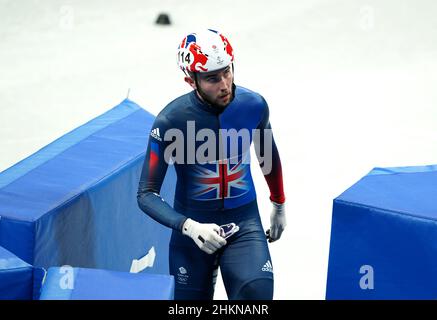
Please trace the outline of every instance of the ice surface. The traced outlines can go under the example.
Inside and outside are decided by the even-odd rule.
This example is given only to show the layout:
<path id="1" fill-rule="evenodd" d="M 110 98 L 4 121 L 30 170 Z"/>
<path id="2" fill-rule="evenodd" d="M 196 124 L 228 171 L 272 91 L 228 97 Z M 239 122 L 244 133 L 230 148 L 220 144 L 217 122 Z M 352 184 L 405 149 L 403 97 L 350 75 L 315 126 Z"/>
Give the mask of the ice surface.
<path id="1" fill-rule="evenodd" d="M 288 225 L 281 240 L 270 245 L 275 273 L 275 299 L 324 299 L 329 246 L 332 200 L 374 167 L 435 164 L 437 160 L 437 18 L 437 3 L 433 1 L 358 0 L 258 1 L 142 0 L 110 1 L 0 0 L 0 171 L 31 154 L 60 136 L 104 112 L 124 99 L 129 88 L 131 99 L 156 115 L 171 99 L 190 90 L 176 64 L 176 47 L 185 34 L 206 27 L 219 30 L 228 36 L 235 50 L 235 83 L 262 93 L 270 105 L 272 126 L 282 160 L 287 201 Z M 270 210 L 267 186 L 258 167 L 252 166 L 263 221 L 267 229 Z M 160 12 L 167 12 L 174 23 L 170 26 L 158 26 L 153 23 Z M 224 287 L 219 279 L 215 299 L 227 299 Z"/>

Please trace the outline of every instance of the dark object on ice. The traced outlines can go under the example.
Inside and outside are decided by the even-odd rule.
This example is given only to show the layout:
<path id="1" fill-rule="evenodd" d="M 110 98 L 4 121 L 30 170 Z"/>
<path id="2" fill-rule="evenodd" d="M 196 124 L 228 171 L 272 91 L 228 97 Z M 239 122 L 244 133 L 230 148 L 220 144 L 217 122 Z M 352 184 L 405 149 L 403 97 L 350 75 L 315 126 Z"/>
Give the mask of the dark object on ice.
<path id="1" fill-rule="evenodd" d="M 169 25 L 171 24 L 170 19 L 168 14 L 164 13 L 160 13 L 156 21 L 156 24 L 161 25 Z"/>

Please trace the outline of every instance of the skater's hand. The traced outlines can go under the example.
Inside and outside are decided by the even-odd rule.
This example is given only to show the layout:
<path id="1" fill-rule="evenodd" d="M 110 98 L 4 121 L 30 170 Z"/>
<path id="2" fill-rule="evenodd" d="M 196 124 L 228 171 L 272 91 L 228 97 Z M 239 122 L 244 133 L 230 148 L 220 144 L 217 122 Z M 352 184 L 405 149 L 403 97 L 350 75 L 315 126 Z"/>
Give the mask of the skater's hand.
<path id="1" fill-rule="evenodd" d="M 277 240 L 281 237 L 282 233 L 286 226 L 285 204 L 279 204 L 275 202 L 272 201 L 273 209 L 270 216 L 270 227 L 271 228 L 266 231 L 266 238 L 267 238 L 269 242 L 273 242 Z"/>
<path id="2" fill-rule="evenodd" d="M 188 218 L 185 222 L 182 228 L 182 233 L 187 236 L 191 237 L 198 247 L 203 251 L 209 254 L 213 253 L 222 247 L 227 243 L 225 239 L 220 236 L 220 227 L 215 224 L 210 224 L 200 223 Z"/>

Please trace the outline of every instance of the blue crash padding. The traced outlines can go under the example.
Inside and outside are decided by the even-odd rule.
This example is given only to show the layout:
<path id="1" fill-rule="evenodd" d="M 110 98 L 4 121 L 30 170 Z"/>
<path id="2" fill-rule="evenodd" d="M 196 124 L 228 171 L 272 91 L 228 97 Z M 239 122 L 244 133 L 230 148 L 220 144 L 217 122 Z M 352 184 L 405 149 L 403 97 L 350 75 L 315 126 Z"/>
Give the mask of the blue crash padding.
<path id="1" fill-rule="evenodd" d="M 39 293 L 44 272 L 42 269 L 33 267 L 16 256 L 4 248 L 0 246 L 0 300 L 30 300 L 39 297 Z"/>
<path id="2" fill-rule="evenodd" d="M 126 99 L 116 107 L 72 131 L 0 174 L 0 244 L 31 265 L 47 268 L 54 266 L 71 265 L 77 267 L 96 268 L 123 271 L 129 271 L 133 260 L 143 258 L 152 248 L 155 255 L 153 263 L 144 272 L 168 274 L 168 245 L 170 237 L 170 230 L 156 222 L 138 208 L 136 194 L 148 140 L 154 116 L 133 102 Z M 172 205 L 176 175 L 171 165 L 161 191 L 163 198 Z"/>
<path id="3" fill-rule="evenodd" d="M 93 269 L 67 267 L 55 267 L 49 268 L 46 278 L 41 291 L 40 300 L 172 300 L 174 297 L 174 280 L 173 276 L 160 274 L 134 273 L 123 272 Z"/>
<path id="4" fill-rule="evenodd" d="M 333 207 L 331 237 L 326 298 L 331 299 L 437 299 L 437 165 L 430 166 L 391 168 L 376 168 L 334 200 Z"/>

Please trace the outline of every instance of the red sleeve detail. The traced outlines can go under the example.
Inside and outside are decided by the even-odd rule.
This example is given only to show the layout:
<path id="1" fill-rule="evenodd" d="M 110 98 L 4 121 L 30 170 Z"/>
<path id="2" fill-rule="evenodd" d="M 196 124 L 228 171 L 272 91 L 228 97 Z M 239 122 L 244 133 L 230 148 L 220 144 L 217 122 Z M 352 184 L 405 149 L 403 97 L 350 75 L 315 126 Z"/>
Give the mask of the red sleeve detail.
<path id="1" fill-rule="evenodd" d="M 281 204 L 285 202 L 285 196 L 284 192 L 283 185 L 282 171 L 280 161 L 278 165 L 277 163 L 272 170 L 273 171 L 269 174 L 264 176 L 266 180 L 270 190 L 270 200 L 275 202 Z"/>

